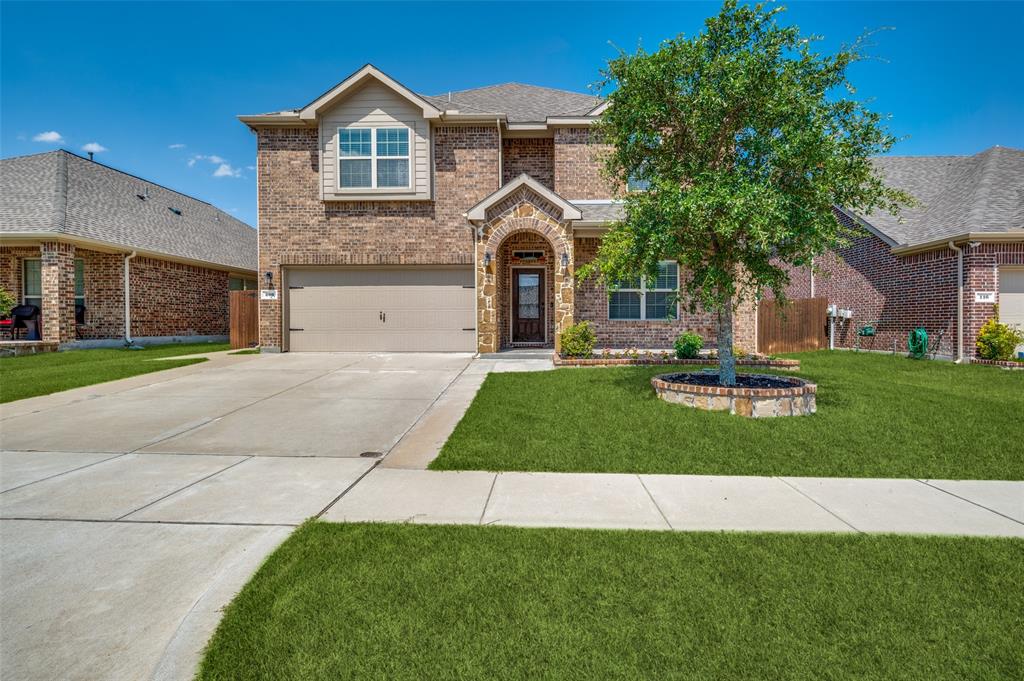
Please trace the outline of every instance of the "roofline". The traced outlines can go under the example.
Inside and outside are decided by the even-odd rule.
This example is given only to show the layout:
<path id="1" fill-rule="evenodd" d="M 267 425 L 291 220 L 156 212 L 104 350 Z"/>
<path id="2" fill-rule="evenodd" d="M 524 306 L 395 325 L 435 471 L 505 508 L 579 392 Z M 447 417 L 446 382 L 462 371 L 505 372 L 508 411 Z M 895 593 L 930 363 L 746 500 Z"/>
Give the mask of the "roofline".
<path id="1" fill-rule="evenodd" d="M 140 256 L 199 266 L 209 269 L 255 275 L 259 269 L 249 269 L 245 267 L 195 259 L 110 242 L 53 231 L 37 230 L 22 232 L 0 232 L 0 243 L 20 241 L 54 241 L 92 247 L 97 247 L 108 251 L 129 253 L 135 251 Z"/>
<path id="2" fill-rule="evenodd" d="M 253 226 L 231 215 L 227 212 L 211 203 L 167 186 L 92 159 L 87 158 L 64 148 L 60 148 L 48 152 L 3 158 L 0 162 L 40 156 L 50 153 L 62 153 L 97 165 L 101 167 L 121 174 L 134 179 L 165 190 L 191 200 L 208 206 L 243 225 L 253 230 Z"/>
<path id="3" fill-rule="evenodd" d="M 439 118 L 441 113 L 439 109 L 419 95 L 371 64 L 367 63 L 316 99 L 297 112 L 301 120 L 315 120 L 320 110 L 340 97 L 348 90 L 359 85 L 367 78 L 373 78 L 393 91 L 421 108 L 425 118 L 430 119 Z"/>
<path id="4" fill-rule="evenodd" d="M 839 211 L 849 219 L 853 221 L 884 242 L 892 248 L 898 246 L 898 242 L 893 239 L 864 219 L 855 213 L 837 204 L 833 204 L 833 208 Z"/>
<path id="5" fill-rule="evenodd" d="M 486 209 L 503 199 L 520 187 L 527 186 L 536 193 L 562 209 L 564 220 L 578 220 L 582 218 L 582 212 L 569 202 L 528 175 L 523 173 L 480 201 L 469 210 L 466 214 L 467 219 L 471 221 L 483 221 L 486 217 Z"/>
<path id="6" fill-rule="evenodd" d="M 893 247 L 891 251 L 894 255 L 908 255 L 946 247 L 951 241 L 955 243 L 962 242 L 977 241 L 983 243 L 996 243 L 1024 241 L 1024 229 L 1018 229 L 1004 232 L 967 232 L 935 239 L 925 242 L 913 244 L 904 244 Z"/>

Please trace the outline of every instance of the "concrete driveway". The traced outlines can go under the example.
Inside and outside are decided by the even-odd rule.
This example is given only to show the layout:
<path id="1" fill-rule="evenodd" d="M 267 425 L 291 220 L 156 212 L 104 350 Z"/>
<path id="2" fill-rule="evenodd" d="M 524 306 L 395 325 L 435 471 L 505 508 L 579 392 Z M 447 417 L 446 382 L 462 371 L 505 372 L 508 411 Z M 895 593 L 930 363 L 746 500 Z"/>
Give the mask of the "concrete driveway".
<path id="1" fill-rule="evenodd" d="M 191 678 L 201 650 L 217 622 L 221 610 L 263 560 L 304 519 L 321 515 L 400 441 L 470 365 L 470 355 L 412 354 L 283 354 L 216 358 L 208 363 L 17 402 L 0 408 L 0 670 L 5 679 L 102 679 Z M 466 380 L 475 387 L 483 378 L 468 371 Z"/>

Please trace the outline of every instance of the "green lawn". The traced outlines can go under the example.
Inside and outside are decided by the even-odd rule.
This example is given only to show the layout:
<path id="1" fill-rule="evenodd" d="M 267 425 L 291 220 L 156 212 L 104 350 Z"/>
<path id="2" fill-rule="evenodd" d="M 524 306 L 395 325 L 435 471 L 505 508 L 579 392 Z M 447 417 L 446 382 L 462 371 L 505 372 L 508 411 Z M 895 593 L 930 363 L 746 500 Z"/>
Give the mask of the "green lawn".
<path id="1" fill-rule="evenodd" d="M 187 365 L 205 361 L 201 358 L 155 361 L 149 361 L 157 358 L 224 350 L 229 348 L 228 343 L 193 343 L 182 344 L 154 345 L 141 350 L 109 349 L 77 350 L 16 357 L 0 358 L 0 403 L 48 394 L 69 389 Z"/>
<path id="2" fill-rule="evenodd" d="M 1024 480 L 1024 373 L 983 366 L 960 366 L 938 361 L 920 361 L 880 354 L 825 351 L 792 355 L 803 362 L 799 375 L 818 382 L 817 415 L 759 420 L 692 409 L 657 400 L 649 381 L 651 375 L 679 370 L 671 367 L 632 367 L 564 369 L 547 372 L 490 374 L 466 414 L 430 468 L 441 470 L 575 471 L 708 474 L 987 479 Z"/>
<path id="3" fill-rule="evenodd" d="M 207 649 L 199 680 L 428 679 L 1020 679 L 1024 671 L 1024 648 L 1020 644 L 1024 595 L 1024 542 L 1019 540 L 848 535 L 701 534 L 454 526 L 331 524 L 317 522 L 304 525 L 276 551 L 231 604 Z"/>

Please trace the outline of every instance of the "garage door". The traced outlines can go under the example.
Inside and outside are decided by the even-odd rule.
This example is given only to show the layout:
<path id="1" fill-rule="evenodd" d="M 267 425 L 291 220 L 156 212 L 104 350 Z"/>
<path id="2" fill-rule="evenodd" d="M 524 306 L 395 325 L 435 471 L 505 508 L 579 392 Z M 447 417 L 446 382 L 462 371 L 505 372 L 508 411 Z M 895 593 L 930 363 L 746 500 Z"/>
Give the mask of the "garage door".
<path id="1" fill-rule="evenodd" d="M 999 267 L 999 315 L 1000 321 L 1024 330 L 1024 268 Z M 1015 350 L 1024 352 L 1024 346 L 1020 346 Z"/>
<path id="2" fill-rule="evenodd" d="M 474 282 L 472 268 L 354 268 L 288 269 L 289 349 L 293 351 L 476 351 Z"/>

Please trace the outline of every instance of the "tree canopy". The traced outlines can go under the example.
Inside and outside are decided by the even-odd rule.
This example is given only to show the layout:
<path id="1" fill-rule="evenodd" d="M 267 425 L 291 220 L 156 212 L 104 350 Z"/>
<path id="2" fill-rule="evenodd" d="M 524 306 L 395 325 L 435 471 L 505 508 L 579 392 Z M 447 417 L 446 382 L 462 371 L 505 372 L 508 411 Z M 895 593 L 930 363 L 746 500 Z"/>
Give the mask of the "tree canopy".
<path id="1" fill-rule="evenodd" d="M 581 277 L 596 275 L 611 287 L 643 273 L 653 276 L 661 259 L 676 259 L 685 275 L 679 297 L 692 308 L 700 306 L 719 315 L 718 347 L 721 384 L 734 385 L 732 311 L 741 301 L 760 298 L 767 290 L 782 299 L 788 279 L 786 265 L 805 265 L 822 252 L 843 245 L 849 234 L 832 211 L 837 205 L 865 213 L 879 208 L 896 213 L 909 197 L 885 185 L 870 161 L 872 156 L 887 152 L 896 140 L 885 128 L 882 117 L 853 98 L 855 92 L 847 77 L 848 66 L 862 58 L 860 40 L 830 56 L 815 52 L 816 37 L 803 37 L 798 27 L 778 25 L 777 18 L 783 7 L 748 6 L 727 0 L 718 15 L 707 20 L 699 36 L 668 39 L 654 52 L 621 53 L 603 70 L 602 90 L 609 91 L 606 109 L 596 127 L 597 138 L 608 146 L 605 173 L 624 187 L 626 177 L 647 187 L 643 190 L 624 192 L 625 219 L 609 230 L 593 263 L 580 269 Z"/>

